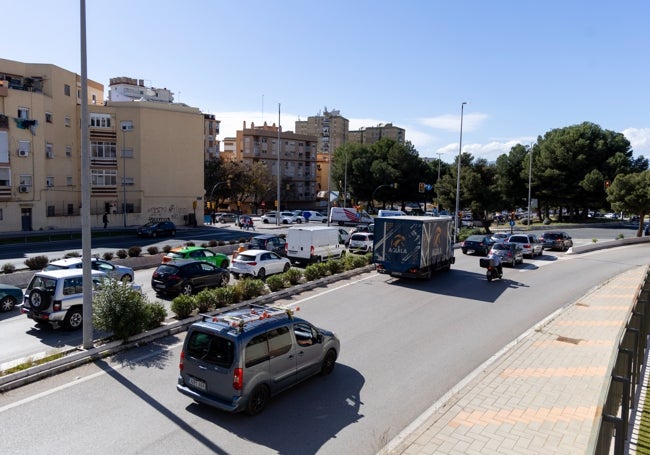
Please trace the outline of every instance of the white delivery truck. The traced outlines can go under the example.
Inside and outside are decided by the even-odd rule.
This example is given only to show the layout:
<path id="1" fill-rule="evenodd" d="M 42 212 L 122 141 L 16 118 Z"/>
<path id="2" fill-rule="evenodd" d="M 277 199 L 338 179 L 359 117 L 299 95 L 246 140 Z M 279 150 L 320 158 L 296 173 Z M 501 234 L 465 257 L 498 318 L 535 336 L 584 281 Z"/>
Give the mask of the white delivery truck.
<path id="1" fill-rule="evenodd" d="M 332 207 L 330 213 L 330 223 L 336 223 L 341 226 L 346 225 L 368 224 L 373 223 L 373 219 L 364 209 L 359 212 L 354 208 L 350 208 Z"/>
<path id="2" fill-rule="evenodd" d="M 317 225 L 313 226 L 295 226 L 288 229 L 286 234 L 287 256 L 292 262 L 305 263 L 320 262 L 329 258 L 342 258 L 346 252 L 345 241 L 341 237 L 339 233 L 339 228 Z"/>

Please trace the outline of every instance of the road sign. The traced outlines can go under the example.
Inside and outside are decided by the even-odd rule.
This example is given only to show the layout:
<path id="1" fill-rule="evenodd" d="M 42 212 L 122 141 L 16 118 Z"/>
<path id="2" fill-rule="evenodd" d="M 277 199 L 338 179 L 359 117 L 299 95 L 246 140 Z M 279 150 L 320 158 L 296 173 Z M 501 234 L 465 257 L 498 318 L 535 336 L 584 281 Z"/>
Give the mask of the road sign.
<path id="1" fill-rule="evenodd" d="M 512 219 L 509 223 L 509 224 L 511 227 L 515 226 L 515 221 L 513 220 Z"/>

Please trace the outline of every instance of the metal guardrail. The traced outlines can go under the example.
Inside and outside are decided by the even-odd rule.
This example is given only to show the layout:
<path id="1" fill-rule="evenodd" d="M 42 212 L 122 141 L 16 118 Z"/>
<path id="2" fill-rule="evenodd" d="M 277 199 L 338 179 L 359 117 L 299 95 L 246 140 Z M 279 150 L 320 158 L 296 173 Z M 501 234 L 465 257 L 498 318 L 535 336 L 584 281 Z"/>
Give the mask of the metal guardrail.
<path id="1" fill-rule="evenodd" d="M 630 412 L 638 406 L 639 396 L 637 392 L 641 386 L 642 377 L 641 372 L 646 355 L 646 351 L 650 318 L 650 272 L 647 272 L 644 281 L 639 287 L 633 309 L 629 316 L 625 327 L 621 334 L 618 345 L 618 354 L 614 363 L 603 409 L 595 452 L 597 454 L 607 454 L 624 455 L 629 434 L 629 426 Z"/>

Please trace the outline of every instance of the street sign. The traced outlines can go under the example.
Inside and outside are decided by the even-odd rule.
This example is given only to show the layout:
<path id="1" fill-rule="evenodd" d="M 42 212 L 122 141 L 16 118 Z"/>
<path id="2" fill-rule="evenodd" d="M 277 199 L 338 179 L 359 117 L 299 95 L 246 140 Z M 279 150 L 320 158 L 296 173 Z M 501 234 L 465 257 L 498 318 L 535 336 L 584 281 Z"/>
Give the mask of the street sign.
<path id="1" fill-rule="evenodd" d="M 509 224 L 511 227 L 515 226 L 515 221 L 513 220 L 512 219 L 509 223 Z"/>

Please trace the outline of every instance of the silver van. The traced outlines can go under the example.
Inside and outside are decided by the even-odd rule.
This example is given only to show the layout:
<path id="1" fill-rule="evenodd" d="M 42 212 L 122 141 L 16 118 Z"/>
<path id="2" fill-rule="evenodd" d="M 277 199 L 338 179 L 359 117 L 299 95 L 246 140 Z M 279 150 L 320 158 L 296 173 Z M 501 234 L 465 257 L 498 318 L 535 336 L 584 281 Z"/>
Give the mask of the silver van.
<path id="1" fill-rule="evenodd" d="M 293 315 L 293 311 L 285 307 L 251 305 L 247 308 L 213 316 L 206 315 L 189 327 L 181 354 L 177 390 L 197 402 L 230 412 L 246 411 L 251 415 L 256 415 L 264 409 L 270 397 L 316 374 L 326 375 L 332 372 L 340 349 L 340 343 L 336 335 L 329 331 L 317 328 L 308 322 Z"/>

